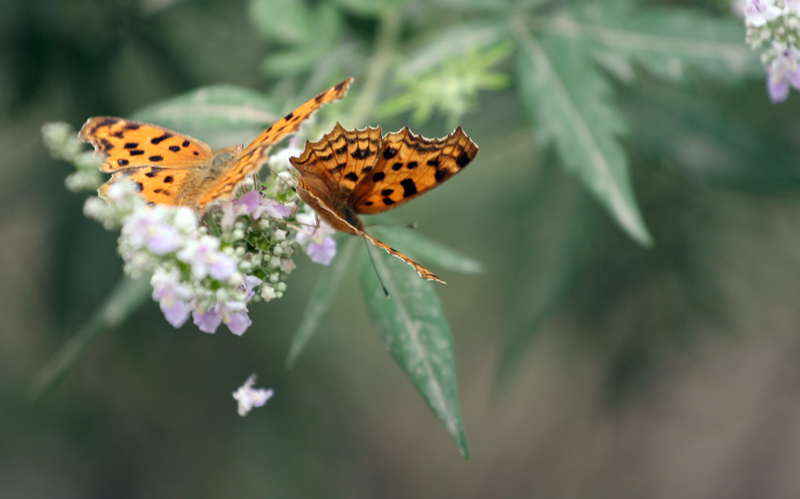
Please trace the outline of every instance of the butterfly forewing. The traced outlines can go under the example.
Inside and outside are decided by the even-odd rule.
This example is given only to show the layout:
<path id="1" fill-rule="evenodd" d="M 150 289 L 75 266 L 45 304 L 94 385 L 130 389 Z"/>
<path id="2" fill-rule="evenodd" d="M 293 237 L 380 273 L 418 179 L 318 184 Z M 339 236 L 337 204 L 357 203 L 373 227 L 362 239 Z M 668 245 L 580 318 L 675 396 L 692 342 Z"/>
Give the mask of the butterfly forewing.
<path id="1" fill-rule="evenodd" d="M 258 171 L 261 165 L 268 160 L 268 153 L 270 148 L 287 136 L 296 132 L 303 121 L 310 117 L 314 112 L 327 103 L 341 99 L 345 94 L 353 79 L 348 78 L 304 103 L 272 125 L 254 140 L 232 161 L 231 165 L 207 191 L 198 200 L 200 207 L 204 208 L 211 202 L 221 197 L 229 197 L 236 186 L 250 174 Z"/>
<path id="2" fill-rule="evenodd" d="M 79 135 L 80 139 L 91 143 L 96 151 L 104 155 L 104 162 L 100 169 L 105 172 L 114 172 L 130 168 L 149 166 L 185 168 L 204 163 L 213 156 L 213 151 L 209 146 L 198 140 L 158 126 L 112 117 L 92 117 L 84 124 Z"/>
<path id="3" fill-rule="evenodd" d="M 379 213 L 396 207 L 434 188 L 463 169 L 477 154 L 478 148 L 459 126 L 452 134 L 440 139 L 428 139 L 411 133 L 407 127 L 397 132 L 388 134 L 383 138 L 382 149 L 378 154 L 378 160 L 372 172 L 358 182 L 347 203 L 357 212 L 365 214 Z"/>

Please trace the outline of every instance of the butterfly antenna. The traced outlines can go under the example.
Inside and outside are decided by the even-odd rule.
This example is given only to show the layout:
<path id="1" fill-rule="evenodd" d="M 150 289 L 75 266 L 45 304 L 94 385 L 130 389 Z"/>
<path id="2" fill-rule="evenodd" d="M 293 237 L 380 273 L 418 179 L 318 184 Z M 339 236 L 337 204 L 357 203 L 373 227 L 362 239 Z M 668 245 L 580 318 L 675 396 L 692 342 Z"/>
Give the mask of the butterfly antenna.
<path id="1" fill-rule="evenodd" d="M 366 238 L 363 238 L 366 246 L 367 252 L 371 261 L 373 268 L 378 279 L 381 285 L 383 291 L 386 297 L 390 299 L 390 295 L 382 280 L 380 273 L 379 273 L 372 254 L 370 244 L 368 243 Z"/>

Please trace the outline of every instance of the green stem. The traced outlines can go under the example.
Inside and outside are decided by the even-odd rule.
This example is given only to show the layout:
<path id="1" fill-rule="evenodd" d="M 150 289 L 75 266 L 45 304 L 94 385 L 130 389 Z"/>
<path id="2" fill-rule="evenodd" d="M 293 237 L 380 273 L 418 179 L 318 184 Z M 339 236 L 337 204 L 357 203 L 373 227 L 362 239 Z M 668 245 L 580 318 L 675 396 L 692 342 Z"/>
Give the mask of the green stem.
<path id="1" fill-rule="evenodd" d="M 382 14 L 379 23 L 379 30 L 377 36 L 375 49 L 371 57 L 365 76 L 365 81 L 360 93 L 358 100 L 355 104 L 348 120 L 349 124 L 358 126 L 365 122 L 375 108 L 389 68 L 394 57 L 402 25 L 402 17 L 398 9 L 389 9 Z"/>
<path id="2" fill-rule="evenodd" d="M 132 312 L 146 303 L 151 290 L 149 279 L 145 278 L 134 280 L 127 278 L 122 278 L 111 292 L 104 303 L 99 307 L 95 311 L 74 336 L 69 339 L 44 365 L 35 375 L 29 387 L 27 395 L 29 401 L 36 402 L 55 385 L 88 349 L 91 343 L 102 333 L 121 324 Z"/>

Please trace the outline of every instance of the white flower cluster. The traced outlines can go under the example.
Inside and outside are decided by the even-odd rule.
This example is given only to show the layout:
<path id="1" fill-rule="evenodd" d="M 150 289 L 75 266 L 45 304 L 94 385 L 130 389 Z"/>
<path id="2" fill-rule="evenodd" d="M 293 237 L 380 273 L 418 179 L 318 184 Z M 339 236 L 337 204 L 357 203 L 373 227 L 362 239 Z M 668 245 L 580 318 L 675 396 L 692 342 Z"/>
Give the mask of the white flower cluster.
<path id="1" fill-rule="evenodd" d="M 800 90 L 800 51 L 797 47 L 800 43 L 800 0 L 748 0 L 745 8 L 746 42 L 755 50 L 761 50 L 761 60 L 767 74 L 767 92 L 771 101 L 775 103 L 784 101 L 788 97 L 790 86 Z"/>
<path id="2" fill-rule="evenodd" d="M 108 187 L 104 199 L 92 196 L 85 201 L 84 212 L 88 217 L 100 221 L 107 230 L 120 229 L 118 251 L 124 262 L 124 272 L 132 278 L 150 274 L 154 300 L 158 301 L 167 321 L 178 329 L 191 317 L 201 331 L 213 333 L 223 322 L 233 334 L 242 335 L 252 323 L 247 311 L 250 301 L 267 301 L 282 297 L 287 288 L 285 280 L 295 267 L 292 257 L 302 247 L 315 263 L 329 264 L 336 252 L 336 242 L 330 237 L 333 231 L 308 212 L 298 213 L 297 196 L 291 188 L 287 172 L 289 153 L 297 153 L 296 144 L 286 152 L 277 154 L 269 163 L 273 171 L 284 171 L 263 185 L 255 184 L 252 189 L 237 198 L 223 202 L 220 208 L 209 210 L 202 219 L 190 208 L 161 205 L 149 205 L 137 193 L 132 182 L 121 180 Z M 76 163 L 78 171 L 75 175 L 97 171 L 97 160 L 83 152 L 70 125 L 56 123 L 43 126 L 45 142 L 53 157 Z M 94 189 L 100 183 L 101 182 L 73 182 Z M 89 158 L 79 165 L 79 158 Z"/>

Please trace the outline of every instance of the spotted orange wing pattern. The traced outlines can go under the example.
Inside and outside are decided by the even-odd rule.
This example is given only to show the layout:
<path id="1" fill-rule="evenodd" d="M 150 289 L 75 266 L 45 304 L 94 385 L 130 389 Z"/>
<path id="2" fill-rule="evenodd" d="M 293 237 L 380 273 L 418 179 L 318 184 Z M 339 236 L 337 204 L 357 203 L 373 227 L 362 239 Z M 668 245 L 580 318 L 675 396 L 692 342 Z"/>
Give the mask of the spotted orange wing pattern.
<path id="1" fill-rule="evenodd" d="M 103 172 L 113 173 L 111 179 L 101 187 L 100 192 L 102 196 L 109 186 L 121 178 L 125 177 L 131 179 L 139 192 L 147 201 L 162 204 L 179 204 L 186 188 L 187 178 L 192 171 L 202 170 L 214 158 L 214 151 L 206 144 L 196 139 L 153 125 L 112 117 L 95 117 L 89 119 L 82 128 L 79 135 L 80 139 L 93 144 L 96 151 L 102 155 L 104 160 L 100 167 Z"/>
<path id="2" fill-rule="evenodd" d="M 334 129 L 316 142 L 307 142 L 302 156 L 289 159 L 298 172 L 298 195 L 317 212 L 321 218 L 338 230 L 361 236 L 412 266 L 424 279 L 445 282 L 414 260 L 367 234 L 358 215 L 379 213 L 396 207 L 436 187 L 466 167 L 478 153 L 478 146 L 459 128 L 442 139 L 428 139 L 414 134 L 407 128 L 382 136 L 380 127 L 360 130 L 347 130 L 337 123 Z"/>
<path id="3" fill-rule="evenodd" d="M 267 153 L 271 147 L 287 136 L 296 132 L 302 123 L 321 107 L 326 104 L 343 98 L 353 80 L 352 76 L 306 102 L 282 118 L 267 129 L 248 145 L 235 159 L 233 163 L 199 198 L 199 203 L 203 208 L 211 202 L 220 197 L 229 197 L 235 187 L 250 174 L 257 171 L 268 158 Z"/>
<path id="4" fill-rule="evenodd" d="M 79 135 L 82 140 L 91 143 L 104 159 L 100 170 L 114 174 L 99 191 L 103 196 L 110 185 L 122 178 L 130 178 L 141 195 L 150 203 L 186 206 L 202 212 L 215 200 L 231 196 L 236 186 L 250 174 L 257 172 L 261 164 L 268 160 L 268 149 L 288 135 L 296 132 L 302 122 L 323 105 L 343 97 L 353 78 L 348 78 L 300 106 L 270 127 L 245 148 L 235 146 L 215 151 L 199 140 L 153 125 L 112 117 L 91 117 L 82 128 Z"/>

